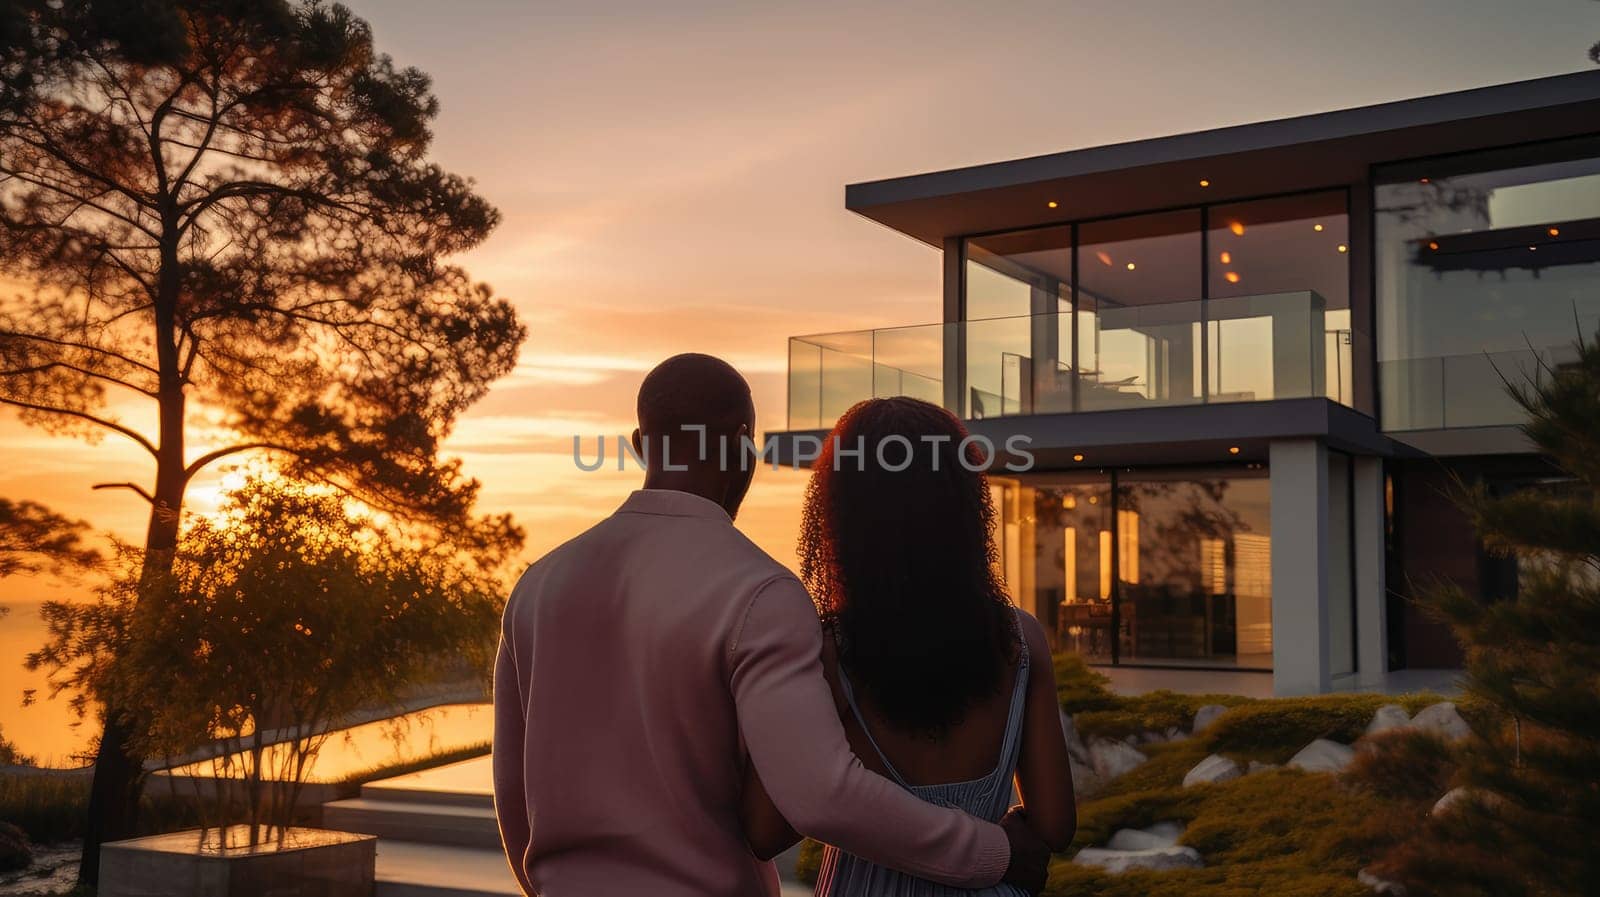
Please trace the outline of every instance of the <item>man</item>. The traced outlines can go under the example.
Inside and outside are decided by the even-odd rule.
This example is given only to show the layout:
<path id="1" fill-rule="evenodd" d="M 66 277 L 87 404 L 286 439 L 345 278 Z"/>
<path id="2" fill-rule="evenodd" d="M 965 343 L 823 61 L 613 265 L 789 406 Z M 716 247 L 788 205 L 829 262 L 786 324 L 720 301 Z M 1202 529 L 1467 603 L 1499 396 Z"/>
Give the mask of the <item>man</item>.
<path id="1" fill-rule="evenodd" d="M 774 865 L 757 860 L 746 844 L 738 816 L 744 763 L 753 762 L 775 805 L 796 829 L 875 862 L 959 887 L 987 887 L 1003 879 L 1037 892 L 1042 887 L 1048 852 L 1025 825 L 1010 817 L 1002 827 L 926 803 L 864 768 L 850 750 L 820 667 L 821 631 L 811 600 L 796 578 L 731 526 L 756 466 L 741 440 L 753 437 L 754 411 L 748 385 L 728 364 L 707 355 L 671 357 L 648 374 L 640 390 L 634 448 L 646 465 L 645 483 L 612 516 L 544 557 L 522 576 L 507 607 L 495 679 L 494 773 L 497 812 L 510 863 L 525 892 L 553 897 L 777 895 Z"/>

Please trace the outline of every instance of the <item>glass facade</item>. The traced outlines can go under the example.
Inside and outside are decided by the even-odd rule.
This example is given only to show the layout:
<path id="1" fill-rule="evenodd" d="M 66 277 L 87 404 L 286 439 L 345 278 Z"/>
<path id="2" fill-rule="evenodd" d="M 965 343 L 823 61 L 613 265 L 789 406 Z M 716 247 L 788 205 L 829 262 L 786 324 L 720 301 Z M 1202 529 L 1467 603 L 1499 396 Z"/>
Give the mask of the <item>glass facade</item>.
<path id="1" fill-rule="evenodd" d="M 1395 165 L 1378 172 L 1375 190 L 1375 259 L 1381 425 L 1391 431 L 1517 424 L 1524 418 L 1503 384 L 1537 380 L 1543 370 L 1573 360 L 1576 339 L 1593 337 L 1600 322 L 1600 140 L 1584 139 Z"/>
<path id="2" fill-rule="evenodd" d="M 1188 665 L 1267 669 L 1272 666 L 1270 485 L 1264 468 L 1244 466 L 1213 469 L 1028 475 L 1001 487 L 1011 491 L 1010 516 L 1003 513 L 1006 577 L 1020 605 L 1036 614 L 1055 634 L 1058 647 L 1084 654 L 1091 662 Z"/>
<path id="3" fill-rule="evenodd" d="M 1366 336 L 1352 333 L 1349 294 L 1349 235 L 1344 191 L 1332 191 L 1093 221 L 972 238 L 966 241 L 962 413 L 970 417 L 1325 396 L 1355 406 L 1352 356 Z"/>

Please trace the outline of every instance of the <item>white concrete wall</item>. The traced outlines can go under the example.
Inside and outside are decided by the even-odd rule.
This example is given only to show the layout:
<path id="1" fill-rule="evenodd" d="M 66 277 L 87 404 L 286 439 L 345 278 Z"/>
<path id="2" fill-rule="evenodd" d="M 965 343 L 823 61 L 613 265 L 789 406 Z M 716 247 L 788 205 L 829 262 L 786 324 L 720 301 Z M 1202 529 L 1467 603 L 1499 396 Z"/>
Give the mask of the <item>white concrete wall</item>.
<path id="1" fill-rule="evenodd" d="M 1280 695 L 1312 694 L 1330 691 L 1328 611 L 1328 460 L 1326 448 L 1317 440 L 1286 440 L 1273 442 L 1269 450 L 1271 511 L 1274 692 Z"/>

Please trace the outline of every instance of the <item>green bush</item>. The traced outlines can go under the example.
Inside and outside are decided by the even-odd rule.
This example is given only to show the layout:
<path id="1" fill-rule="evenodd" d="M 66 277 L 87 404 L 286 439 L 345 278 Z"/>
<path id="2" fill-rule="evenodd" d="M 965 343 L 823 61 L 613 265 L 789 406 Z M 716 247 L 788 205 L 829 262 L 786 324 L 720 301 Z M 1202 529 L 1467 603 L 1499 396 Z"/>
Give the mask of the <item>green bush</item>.
<path id="1" fill-rule="evenodd" d="M 1455 748 L 1437 735 L 1413 730 L 1391 730 L 1368 738 L 1344 774 L 1345 781 L 1387 800 L 1431 804 L 1451 788 L 1459 767 Z"/>
<path id="2" fill-rule="evenodd" d="M 1206 868 L 1113 876 L 1060 859 L 1053 866 L 1047 894 L 1077 897 L 1251 897 L 1259 894 L 1350 897 L 1371 893 L 1355 882 L 1355 875 L 1378 847 L 1364 821 L 1385 811 L 1383 802 L 1370 793 L 1342 785 L 1333 777 L 1284 770 L 1260 773 L 1216 785 L 1159 788 L 1100 799 L 1080 807 L 1080 829 L 1073 848 L 1104 843 L 1117 828 L 1140 827 L 1171 819 L 1188 825 L 1180 842 L 1196 848 L 1205 857 Z"/>
<path id="3" fill-rule="evenodd" d="M 1220 718 L 1203 736 L 1212 751 L 1229 755 L 1237 759 L 1281 763 L 1313 740 L 1321 737 L 1349 745 L 1361 737 L 1377 709 L 1385 704 L 1399 703 L 1412 713 L 1443 698 L 1436 695 L 1420 694 L 1399 697 L 1379 694 L 1353 693 L 1296 698 L 1283 698 L 1250 702 L 1236 706 Z"/>
<path id="4" fill-rule="evenodd" d="M 0 819 L 19 827 L 34 844 L 52 844 L 81 838 L 88 807 L 89 777 L 80 775 L 0 773 Z M 190 801 L 166 795 L 151 794 L 147 791 L 141 802 L 138 834 L 152 834 L 180 830 L 197 824 L 199 817 Z"/>
<path id="5" fill-rule="evenodd" d="M 17 826 L 7 822 L 0 822 L 0 872 L 10 872 L 25 869 L 32 863 L 32 849 L 27 835 Z"/>
<path id="6" fill-rule="evenodd" d="M 1120 707 L 1120 700 L 1109 688 L 1109 679 L 1089 666 L 1081 655 L 1073 653 L 1060 653 L 1053 656 L 1053 666 L 1056 678 L 1058 702 L 1066 713 L 1075 714 L 1085 711 L 1111 710 Z"/>

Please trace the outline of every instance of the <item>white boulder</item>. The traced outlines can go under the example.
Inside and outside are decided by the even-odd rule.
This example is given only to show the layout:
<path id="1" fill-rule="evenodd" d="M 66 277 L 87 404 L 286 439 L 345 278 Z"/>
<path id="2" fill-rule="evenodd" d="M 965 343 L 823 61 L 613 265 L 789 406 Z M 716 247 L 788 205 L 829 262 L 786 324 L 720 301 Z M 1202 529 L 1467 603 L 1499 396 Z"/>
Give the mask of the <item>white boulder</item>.
<path id="1" fill-rule="evenodd" d="M 1212 754 L 1193 767 L 1185 776 L 1182 783 L 1185 788 L 1200 784 L 1223 782 L 1238 778 L 1243 775 L 1243 771 L 1236 762 L 1218 754 Z"/>
<path id="2" fill-rule="evenodd" d="M 1116 778 L 1146 762 L 1148 758 L 1143 754 L 1125 742 L 1107 739 L 1095 739 L 1090 743 L 1088 750 L 1091 768 L 1101 779 L 1109 781 Z"/>
<path id="3" fill-rule="evenodd" d="M 1465 720 L 1461 718 L 1454 703 L 1447 701 L 1431 705 L 1420 711 L 1409 723 L 1409 728 L 1435 734 L 1449 741 L 1458 741 L 1473 734 Z"/>
<path id="4" fill-rule="evenodd" d="M 1208 728 L 1222 715 L 1226 712 L 1227 708 L 1221 705 L 1212 704 L 1200 707 L 1195 714 L 1191 731 L 1197 736 Z"/>
<path id="5" fill-rule="evenodd" d="M 1204 865 L 1200 853 L 1193 848 L 1185 846 L 1169 846 L 1142 850 L 1117 850 L 1097 848 L 1085 848 L 1078 853 L 1073 862 L 1083 865 L 1094 866 L 1114 874 L 1135 870 L 1157 871 L 1184 868 L 1199 868 Z"/>
<path id="6" fill-rule="evenodd" d="M 1086 766 L 1089 765 L 1089 758 L 1087 749 L 1077 731 L 1073 718 L 1061 710 L 1060 715 L 1061 724 L 1069 755 L 1073 759 Z"/>
<path id="7" fill-rule="evenodd" d="M 1300 751 L 1289 761 L 1288 766 L 1310 772 L 1336 773 L 1342 771 L 1351 761 L 1355 752 L 1348 746 L 1325 739 L 1316 739 Z"/>
<path id="8" fill-rule="evenodd" d="M 1448 812 L 1453 808 L 1465 801 L 1475 800 L 1491 807 L 1500 799 L 1491 792 L 1479 792 L 1461 785 L 1449 791 L 1440 798 L 1430 810 L 1430 815 L 1438 815 Z"/>
<path id="9" fill-rule="evenodd" d="M 1357 879 L 1359 883 L 1372 889 L 1375 893 L 1392 897 L 1406 897 L 1407 892 L 1404 886 L 1398 883 L 1382 879 L 1362 868 L 1358 873 Z"/>
<path id="10" fill-rule="evenodd" d="M 1365 730 L 1365 735 L 1372 735 L 1382 732 L 1406 727 L 1411 724 L 1411 717 L 1402 706 L 1394 704 L 1389 704 L 1378 708 Z"/>
<path id="11" fill-rule="evenodd" d="M 1280 768 L 1279 764 L 1268 763 L 1256 760 L 1251 760 L 1248 764 L 1246 774 L 1253 774 L 1275 770 Z"/>
<path id="12" fill-rule="evenodd" d="M 1184 829 L 1182 824 L 1174 822 L 1161 822 L 1144 829 L 1119 829 L 1108 841 L 1106 849 L 1124 851 L 1147 850 L 1175 846 Z"/>
<path id="13" fill-rule="evenodd" d="M 1075 793 L 1081 801 L 1096 797 L 1105 788 L 1105 783 L 1092 767 L 1081 763 L 1075 758 L 1069 757 L 1069 764 Z"/>

